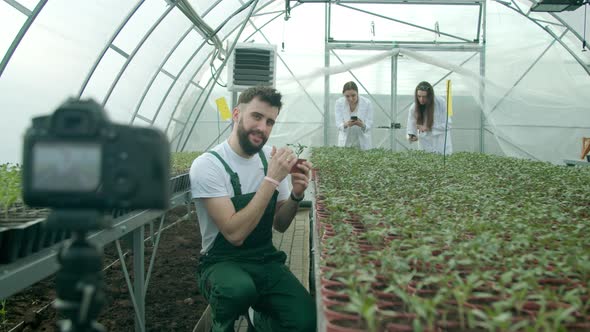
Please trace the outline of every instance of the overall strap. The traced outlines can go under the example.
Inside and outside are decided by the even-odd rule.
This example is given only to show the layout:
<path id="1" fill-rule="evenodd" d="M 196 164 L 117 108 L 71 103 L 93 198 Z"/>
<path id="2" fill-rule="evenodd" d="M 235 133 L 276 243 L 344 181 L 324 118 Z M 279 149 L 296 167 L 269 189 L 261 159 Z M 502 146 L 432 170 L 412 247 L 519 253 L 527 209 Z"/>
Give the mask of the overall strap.
<path id="1" fill-rule="evenodd" d="M 266 177 L 267 173 L 268 165 L 267 160 L 263 151 L 261 149 L 258 153 L 263 165 L 264 169 L 264 174 Z"/>
<path id="2" fill-rule="evenodd" d="M 241 185 L 239 179 L 238 174 L 233 171 L 230 167 L 217 152 L 213 151 L 208 151 L 206 152 L 210 153 L 216 157 L 222 164 L 229 175 L 230 177 L 230 181 L 234 191 L 234 196 L 242 195 L 241 190 Z M 266 166 L 265 169 L 266 171 Z"/>

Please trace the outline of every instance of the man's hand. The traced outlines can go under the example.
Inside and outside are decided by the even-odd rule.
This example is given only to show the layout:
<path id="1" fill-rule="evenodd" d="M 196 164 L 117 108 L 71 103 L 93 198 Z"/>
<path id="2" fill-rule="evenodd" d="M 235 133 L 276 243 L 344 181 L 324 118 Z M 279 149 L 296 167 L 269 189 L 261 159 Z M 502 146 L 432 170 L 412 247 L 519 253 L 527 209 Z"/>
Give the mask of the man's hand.
<path id="1" fill-rule="evenodd" d="M 297 212 L 299 206 L 299 202 L 291 199 L 287 199 L 278 203 L 273 224 L 274 229 L 280 232 L 285 232 L 292 222 Z M 312 164 L 306 160 L 296 165 L 302 173 L 297 172 L 291 173 L 292 181 L 292 194 L 297 200 L 303 197 L 306 189 L 307 189 L 309 181 L 309 174 Z"/>
<path id="2" fill-rule="evenodd" d="M 291 173 L 292 185 L 292 191 L 294 195 L 298 198 L 303 197 L 306 190 L 309 184 L 309 177 L 310 179 L 309 173 L 312 167 L 312 163 L 305 161 L 296 165 L 302 173 L 297 172 Z"/>
<path id="3" fill-rule="evenodd" d="M 288 175 L 290 171 L 293 166 L 297 162 L 297 158 L 294 155 L 293 151 L 289 148 L 285 147 L 278 149 L 273 145 L 271 153 L 271 158 L 269 163 L 268 168 L 267 176 L 279 182 L 280 182 Z"/>

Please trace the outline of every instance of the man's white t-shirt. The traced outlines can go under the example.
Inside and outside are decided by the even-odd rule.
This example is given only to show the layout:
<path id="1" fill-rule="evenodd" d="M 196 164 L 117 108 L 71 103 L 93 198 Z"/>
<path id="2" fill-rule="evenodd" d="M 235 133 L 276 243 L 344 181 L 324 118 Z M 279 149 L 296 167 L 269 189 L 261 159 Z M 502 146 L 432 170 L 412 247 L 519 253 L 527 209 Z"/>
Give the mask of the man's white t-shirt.
<path id="1" fill-rule="evenodd" d="M 195 201 L 200 230 L 202 238 L 202 247 L 201 254 L 205 253 L 211 248 L 219 230 L 207 212 L 201 198 L 228 197 L 234 197 L 234 191 L 230 181 L 230 176 L 219 159 L 211 153 L 203 153 L 191 163 L 190 176 L 192 197 Z M 256 192 L 264 178 L 264 167 L 258 153 L 249 158 L 243 158 L 233 151 L 227 140 L 211 149 L 220 155 L 233 171 L 238 174 L 241 186 L 242 194 Z M 287 177 L 280 184 L 279 188 L 278 201 L 287 200 L 290 194 Z M 270 163 L 270 153 L 273 148 L 264 146 L 262 150 L 265 154 L 268 163 Z"/>

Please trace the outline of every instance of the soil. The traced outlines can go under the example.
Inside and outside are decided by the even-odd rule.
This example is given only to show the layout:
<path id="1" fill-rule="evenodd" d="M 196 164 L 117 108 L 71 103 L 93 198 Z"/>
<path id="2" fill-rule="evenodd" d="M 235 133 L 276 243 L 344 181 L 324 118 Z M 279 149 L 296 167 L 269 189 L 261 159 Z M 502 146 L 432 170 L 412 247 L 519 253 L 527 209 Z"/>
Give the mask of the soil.
<path id="1" fill-rule="evenodd" d="M 198 289 L 196 270 L 201 244 L 200 234 L 195 217 L 172 224 L 186 215 L 186 206 L 181 206 L 168 212 L 164 226 L 173 225 L 162 233 L 149 283 L 145 302 L 146 331 L 192 331 L 205 309 L 207 304 Z M 56 311 L 51 304 L 55 300 L 54 278 L 50 277 L 14 295 L 7 299 L 5 304 L 6 316 L 0 318 L 0 332 L 41 331 L 48 332 L 59 331 L 56 322 Z M 105 270 L 104 275 L 107 302 L 98 318 L 98 322 L 105 326 L 107 331 L 134 332 L 134 310 L 121 266 L 114 243 L 104 248 L 103 267 L 111 266 Z M 145 257 L 146 277 L 153 246 L 152 241 L 148 239 L 145 243 Z M 132 275 L 133 265 L 132 253 L 123 245 L 122 250 L 130 252 L 125 257 L 127 269 Z M 149 227 L 146 227 L 146 239 L 148 235 Z M 157 231 L 159 222 L 155 222 L 155 227 Z"/>

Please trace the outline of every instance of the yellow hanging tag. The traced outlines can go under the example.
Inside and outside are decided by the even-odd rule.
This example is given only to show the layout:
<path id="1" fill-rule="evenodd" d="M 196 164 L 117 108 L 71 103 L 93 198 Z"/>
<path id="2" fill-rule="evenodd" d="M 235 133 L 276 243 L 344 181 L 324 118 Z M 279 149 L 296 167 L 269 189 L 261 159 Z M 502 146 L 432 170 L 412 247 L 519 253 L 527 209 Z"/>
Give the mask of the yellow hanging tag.
<path id="1" fill-rule="evenodd" d="M 218 110 L 221 116 L 222 120 L 226 120 L 231 118 L 231 113 L 230 111 L 226 100 L 224 96 L 215 100 Z"/>

